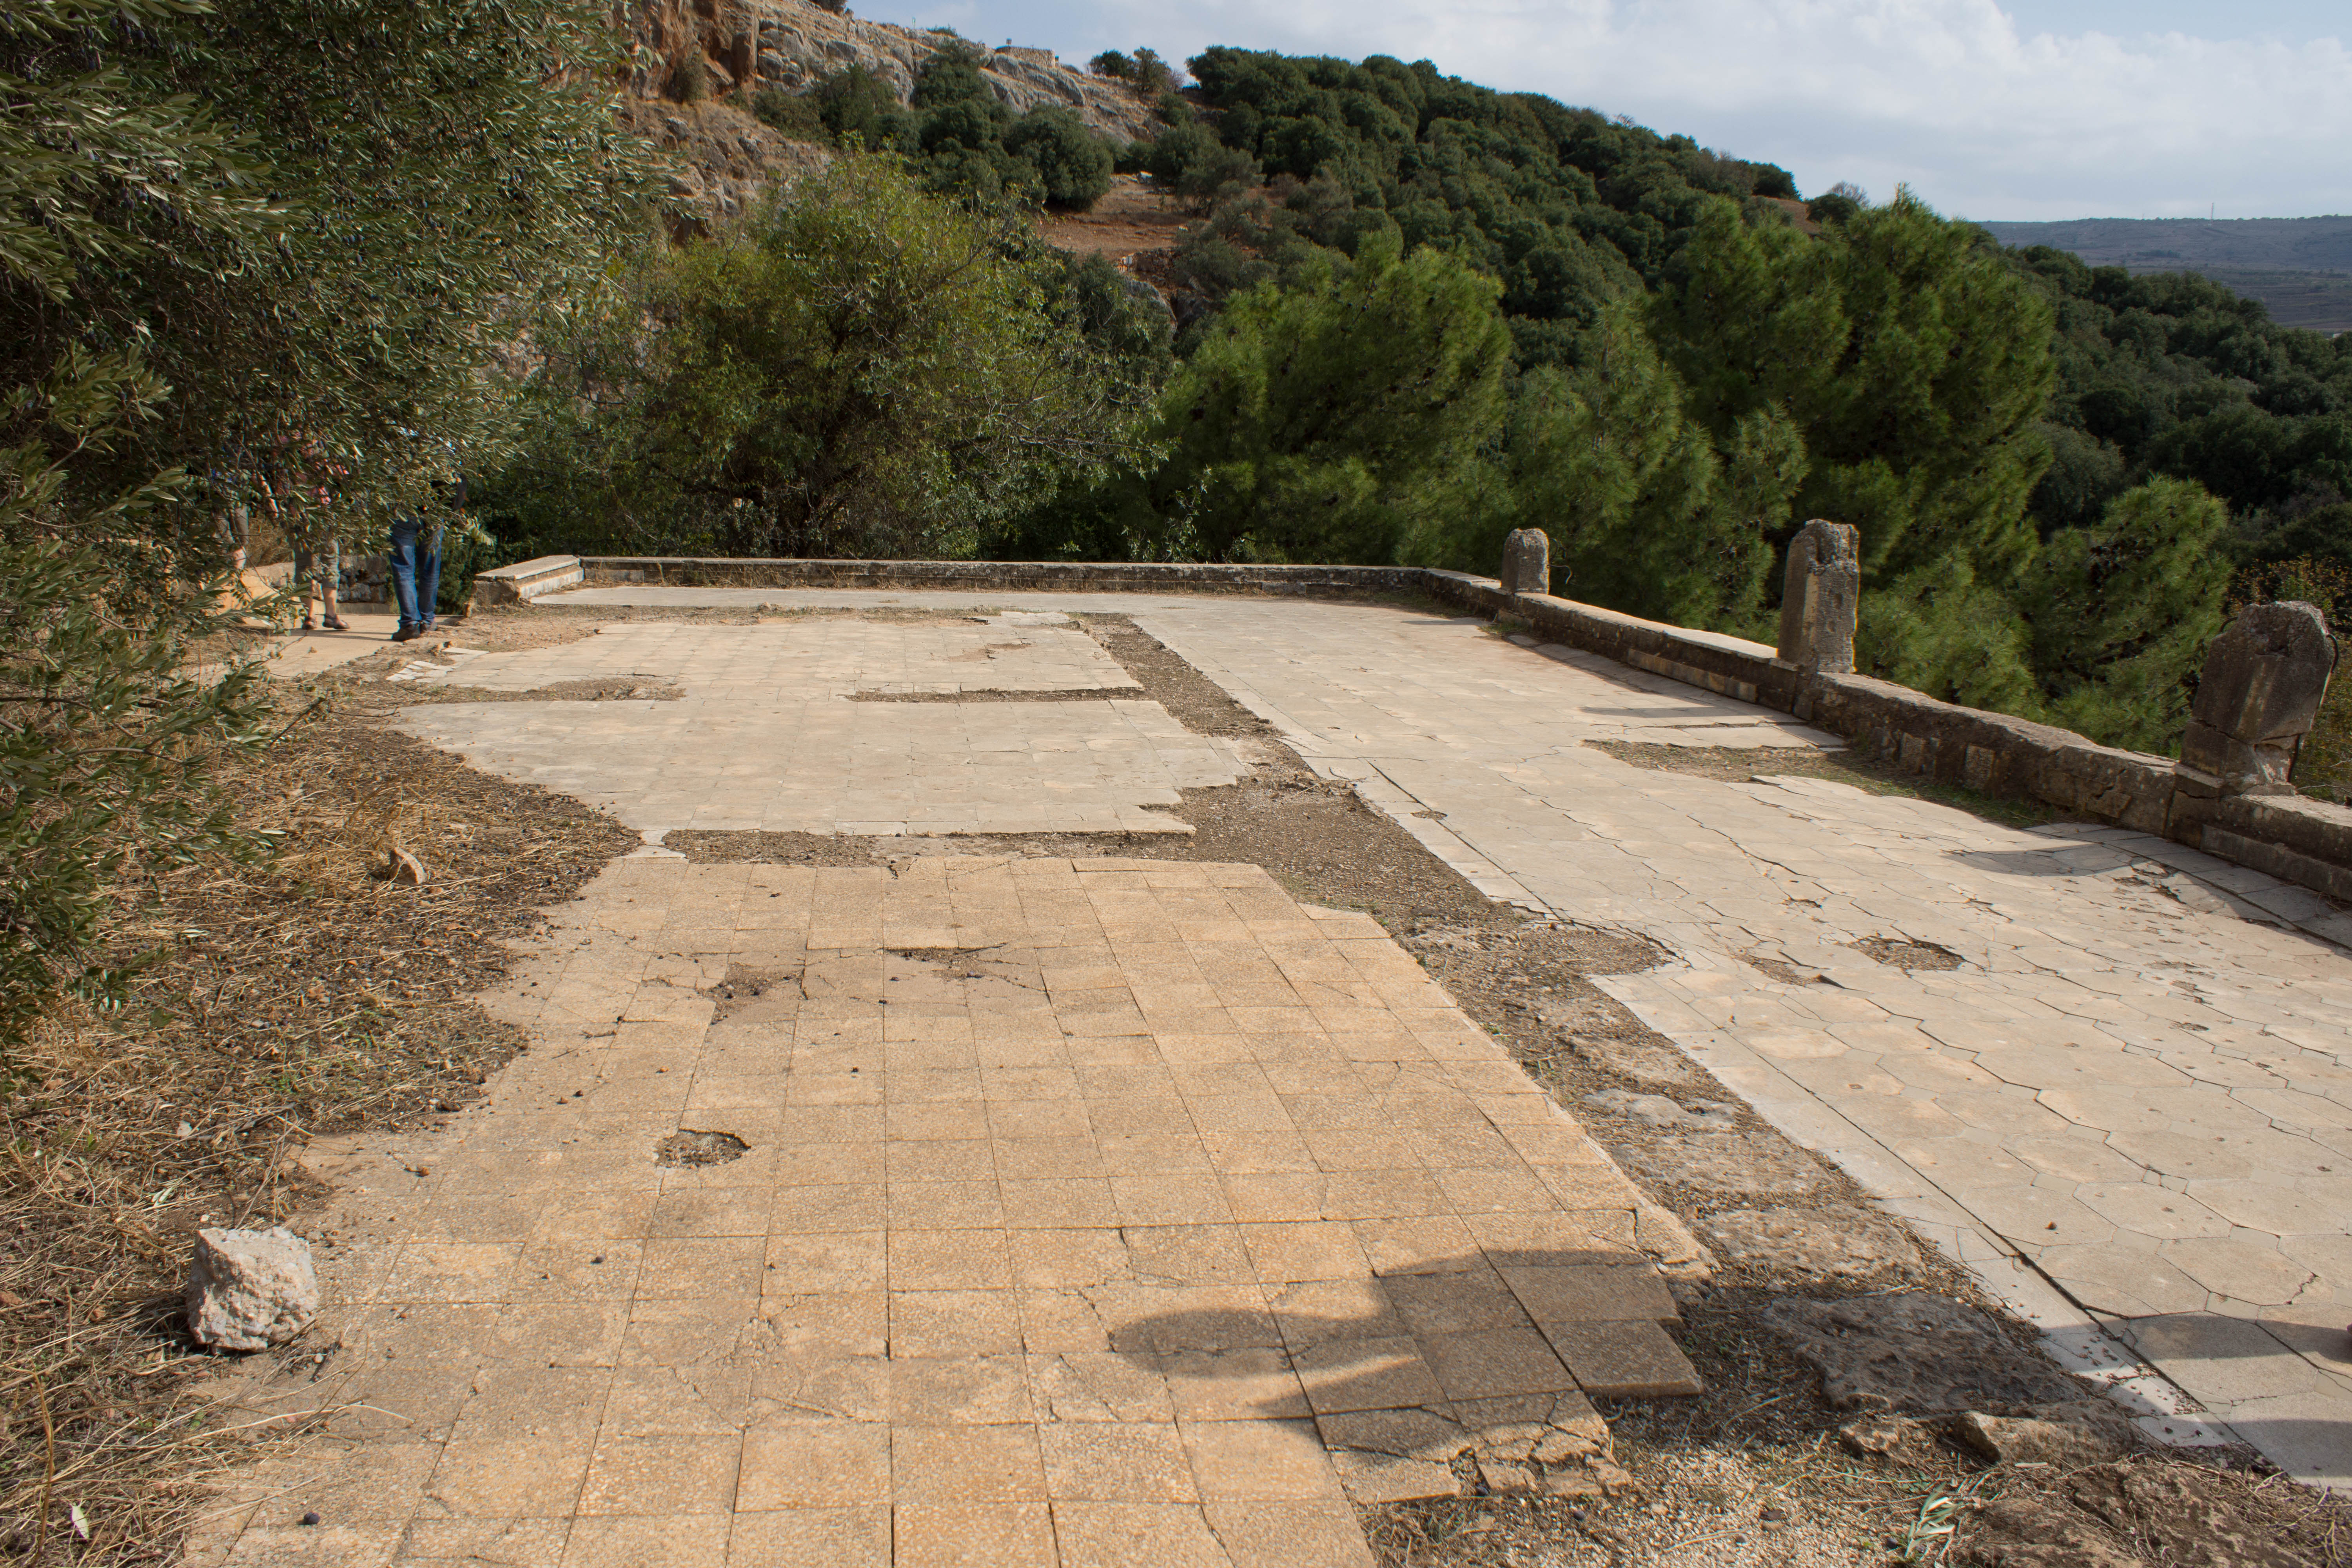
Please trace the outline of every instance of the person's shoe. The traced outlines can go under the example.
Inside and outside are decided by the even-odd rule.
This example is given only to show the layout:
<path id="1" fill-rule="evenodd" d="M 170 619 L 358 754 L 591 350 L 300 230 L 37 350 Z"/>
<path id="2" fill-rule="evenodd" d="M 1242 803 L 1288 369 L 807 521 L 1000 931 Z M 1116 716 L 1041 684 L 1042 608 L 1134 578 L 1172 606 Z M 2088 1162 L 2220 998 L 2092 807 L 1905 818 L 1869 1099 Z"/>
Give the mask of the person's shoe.
<path id="1" fill-rule="evenodd" d="M 329 616 L 324 618 L 321 624 L 326 630 L 337 632 L 349 630 L 347 624 L 338 616 Z"/>
<path id="2" fill-rule="evenodd" d="M 404 643 L 417 638 L 424 635 L 423 628 L 404 626 L 395 631 L 390 640 L 396 643 Z"/>

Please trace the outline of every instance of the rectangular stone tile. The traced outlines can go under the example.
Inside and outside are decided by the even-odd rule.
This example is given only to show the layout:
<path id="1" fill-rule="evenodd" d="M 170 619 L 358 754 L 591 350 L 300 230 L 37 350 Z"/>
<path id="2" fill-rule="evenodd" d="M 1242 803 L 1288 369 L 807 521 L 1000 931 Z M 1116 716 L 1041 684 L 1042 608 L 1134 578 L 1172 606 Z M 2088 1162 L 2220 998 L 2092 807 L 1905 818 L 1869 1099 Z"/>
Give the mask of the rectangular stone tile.
<path id="1" fill-rule="evenodd" d="M 893 1356 L 981 1355 L 1018 1352 L 1024 1347 L 1024 1324 L 1020 1292 L 1005 1289 L 890 1291 L 888 1298 L 890 1345 Z"/>
<path id="2" fill-rule="evenodd" d="M 1049 1505 L 1038 1502 L 992 1505 L 899 1503 L 893 1510 L 894 1568 L 1056 1568 L 1060 1562 Z"/>
<path id="3" fill-rule="evenodd" d="M 1677 1344 L 1655 1322 L 1547 1324 L 1544 1331 L 1560 1358 L 1576 1375 L 1577 1384 L 1589 1394 L 1640 1397 L 1694 1394 L 1703 1386 Z"/>
<path id="4" fill-rule="evenodd" d="M 1173 1422 L 1068 1422 L 1045 1425 L 1039 1429 L 1048 1494 L 1056 1501 L 1188 1502 L 1198 1500 L 1192 1467 L 1183 1443 Z"/>
<path id="5" fill-rule="evenodd" d="M 1026 1362 L 1018 1353 L 893 1357 L 890 1365 L 891 1415 L 894 1428 L 999 1426 L 1034 1421 Z"/>
<path id="6" fill-rule="evenodd" d="M 1244 1225 L 1238 1230 L 1260 1280 L 1270 1285 L 1300 1281 L 1369 1278 L 1373 1270 L 1352 1227 L 1342 1222 L 1318 1221 L 1306 1223 Z"/>
<path id="7" fill-rule="evenodd" d="M 1454 1390 L 1442 1386 L 1413 1337 L 1328 1339 L 1296 1349 L 1292 1358 L 1311 1408 L 1318 1415 L 1373 1409 L 1416 1408 L 1445 1398 Z"/>
<path id="8" fill-rule="evenodd" d="M 1311 1413 L 1303 1386 L 1285 1351 L 1265 1347 L 1244 1347 L 1219 1351 L 1183 1351 L 1159 1355 L 1152 1363 L 1166 1384 L 1173 1411 L 1180 1421 L 1265 1420 L 1306 1417 Z"/>
<path id="9" fill-rule="evenodd" d="M 1033 1405 L 1041 1422 L 1172 1422 L 1175 1416 L 1168 1388 L 1153 1359 L 1102 1350 L 1031 1354 L 1027 1361 Z"/>
<path id="10" fill-rule="evenodd" d="M 1352 1508 L 1342 1499 L 1270 1500 L 1208 1500 L 1203 1511 L 1233 1568 L 1370 1568 L 1375 1561 Z"/>
<path id="11" fill-rule="evenodd" d="M 740 1512 L 839 1507 L 845 1499 L 879 1500 L 891 1496 L 891 1432 L 883 1423 L 782 1422 L 755 1426 L 745 1433 L 741 1446 L 740 1476 L 735 1506 Z"/>
<path id="12" fill-rule="evenodd" d="M 722 1516 L 732 1510 L 742 1439 L 730 1434 L 707 1436 L 607 1435 L 598 1439 L 578 1505 L 581 1515 Z M 706 1518 L 692 1533 L 705 1537 L 712 1526 Z"/>
<path id="13" fill-rule="evenodd" d="M 1460 1400 L 1504 1395 L 1563 1392 L 1577 1384 L 1543 1335 L 1531 1328 L 1502 1328 L 1420 1337 L 1421 1349 L 1446 1397 Z M 1645 1329 L 1656 1331 L 1654 1324 L 1612 1325 Z M 1589 1342 L 1573 1338 L 1570 1342 L 1583 1347 Z"/>
<path id="14" fill-rule="evenodd" d="M 1590 1265 L 1563 1268 L 1504 1267 L 1498 1272 L 1531 1318 L 1539 1323 L 1556 1321 L 1573 1323 L 1646 1321 L 1668 1325 L 1679 1321 L 1679 1310 L 1662 1279 L 1645 1262 L 1622 1265 Z"/>
<path id="15" fill-rule="evenodd" d="M 982 1426 L 894 1426 L 891 1432 L 892 1495 L 900 1502 L 941 1505 L 1003 1503 L 1041 1500 L 1047 1497 L 1036 1426 L 1028 1423 Z"/>
<path id="16" fill-rule="evenodd" d="M 859 1506 L 793 1509 L 736 1513 L 732 1518 L 726 1561 L 730 1568 L 892 1568 L 891 1510 L 885 1503 Z"/>
<path id="17" fill-rule="evenodd" d="M 998 1228 L 957 1230 L 892 1230 L 887 1240 L 889 1277 L 895 1287 L 910 1289 L 1007 1289 L 1013 1283 L 1004 1232 Z"/>

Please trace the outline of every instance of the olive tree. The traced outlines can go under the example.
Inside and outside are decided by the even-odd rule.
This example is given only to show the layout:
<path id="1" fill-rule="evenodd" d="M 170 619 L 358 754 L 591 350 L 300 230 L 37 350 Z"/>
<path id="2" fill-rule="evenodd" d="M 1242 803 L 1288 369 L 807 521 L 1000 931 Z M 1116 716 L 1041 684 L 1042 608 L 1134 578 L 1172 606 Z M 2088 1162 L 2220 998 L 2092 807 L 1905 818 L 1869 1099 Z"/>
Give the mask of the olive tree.
<path id="1" fill-rule="evenodd" d="M 542 540 L 600 538 L 627 549 L 695 550 L 742 555 L 971 554 L 982 531 L 1125 448 L 1132 394 L 1066 307 L 1063 268 L 990 216 L 919 189 L 892 159 L 851 153 L 706 242 L 646 258 L 630 296 L 549 340 L 550 358 L 533 390 L 542 424 L 523 457 L 491 486 L 512 526 Z"/>

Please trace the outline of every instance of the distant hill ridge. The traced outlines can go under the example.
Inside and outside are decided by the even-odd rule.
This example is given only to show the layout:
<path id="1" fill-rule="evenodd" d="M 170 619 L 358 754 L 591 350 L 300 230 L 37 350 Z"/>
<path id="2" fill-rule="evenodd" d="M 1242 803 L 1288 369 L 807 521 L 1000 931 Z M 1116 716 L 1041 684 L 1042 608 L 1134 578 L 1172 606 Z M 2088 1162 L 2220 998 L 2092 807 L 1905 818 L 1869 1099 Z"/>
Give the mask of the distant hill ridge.
<path id="1" fill-rule="evenodd" d="M 1980 225 L 2006 246 L 2047 246 L 2070 252 L 2094 266 L 2121 266 L 2132 272 L 2194 271 L 2264 303 L 2279 324 L 2334 332 L 2352 330 L 2352 215 L 2311 217 L 2217 220 L 2095 218 L 2056 222 L 1990 222 Z"/>
<path id="2" fill-rule="evenodd" d="M 2201 269 L 2209 266 L 2352 271 L 2352 215 L 2298 218 L 2261 218 L 2223 220 L 2093 218 L 2058 222 L 1991 222 L 1981 225 L 2009 246 L 2045 245 L 2069 251 L 2094 265 L 2123 265 L 2136 271 Z"/>

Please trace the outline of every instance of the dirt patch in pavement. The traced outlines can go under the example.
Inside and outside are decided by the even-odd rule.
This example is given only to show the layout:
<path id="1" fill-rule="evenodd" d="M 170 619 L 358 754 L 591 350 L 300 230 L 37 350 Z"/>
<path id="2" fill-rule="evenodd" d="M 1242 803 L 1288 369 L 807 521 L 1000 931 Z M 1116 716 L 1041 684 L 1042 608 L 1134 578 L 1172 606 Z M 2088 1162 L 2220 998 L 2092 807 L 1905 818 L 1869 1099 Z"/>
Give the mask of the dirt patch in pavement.
<path id="1" fill-rule="evenodd" d="M 1067 689 L 968 689 L 952 692 L 884 692 L 863 690 L 850 694 L 848 700 L 861 702 L 926 704 L 945 704 L 1011 702 L 1100 702 L 1118 700 L 1137 700 L 1142 694 L 1134 687 Z"/>
<path id="2" fill-rule="evenodd" d="M 245 822 L 287 834 L 285 850 L 269 865 L 198 864 L 125 894 L 136 904 L 128 942 L 157 950 L 130 1007 L 113 1016 L 67 1016 L 9 1066 L 0 1200 L 0 1553 L 30 1552 L 46 1487 L 51 1560 L 87 1563 L 163 1561 L 199 1494 L 176 1482 L 218 1455 L 194 1382 L 216 1364 L 185 1341 L 176 1303 L 194 1228 L 275 1224 L 320 1195 L 291 1158 L 314 1133 L 434 1121 L 472 1100 L 482 1079 L 525 1046 L 522 1032 L 491 1019 L 472 998 L 504 973 L 508 942 L 526 936 L 637 837 L 576 802 L 470 770 L 457 758 L 373 722 L 373 703 L 319 709 L 228 783 Z M 379 877 L 397 847 L 429 870 L 424 887 Z M 49 1483 L 45 1426 L 55 1429 L 57 1479 Z M 289 717 L 316 693 L 288 689 Z"/>
<path id="3" fill-rule="evenodd" d="M 1946 972 L 1960 968 L 1965 961 L 1958 954 L 1934 942 L 1875 936 L 1856 941 L 1850 945 L 1883 964 L 1909 971 L 1918 970 Z"/>
<path id="4" fill-rule="evenodd" d="M 454 703 L 645 700 L 678 700 L 685 695 L 679 687 L 647 679 L 584 679 L 520 690 L 496 689 L 446 683 L 417 681 L 388 685 L 382 696 L 372 694 L 379 706 Z"/>
<path id="5" fill-rule="evenodd" d="M 697 863 L 751 863 L 801 865 L 822 867 L 871 866 L 887 863 L 877 847 L 892 841 L 866 837 L 820 835 L 791 831 L 725 831 L 674 829 L 664 835 L 661 845 Z"/>

